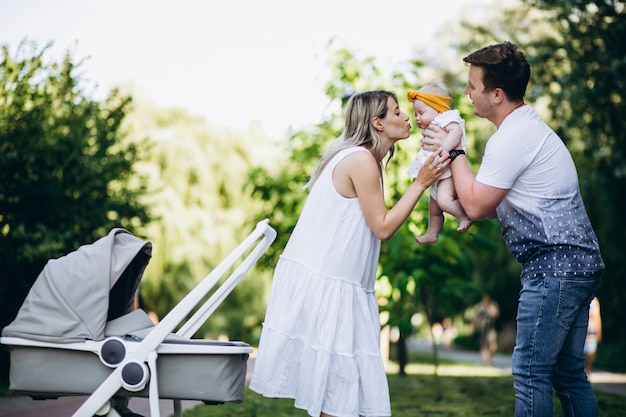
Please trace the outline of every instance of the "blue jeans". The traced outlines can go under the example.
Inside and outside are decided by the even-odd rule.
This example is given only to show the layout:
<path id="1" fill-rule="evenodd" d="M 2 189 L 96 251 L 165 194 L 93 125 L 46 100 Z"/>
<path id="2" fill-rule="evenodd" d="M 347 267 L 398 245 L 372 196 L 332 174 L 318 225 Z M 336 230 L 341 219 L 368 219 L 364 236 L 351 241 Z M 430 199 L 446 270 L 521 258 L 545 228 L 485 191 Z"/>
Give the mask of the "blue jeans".
<path id="1" fill-rule="evenodd" d="M 600 275 L 596 274 L 590 277 L 547 277 L 543 275 L 523 277 L 518 307 L 516 344 L 512 359 L 512 370 L 516 394 L 515 417 L 551 417 L 553 413 L 552 388 L 554 388 L 560 400 L 564 417 L 598 417 L 597 402 L 584 370 L 584 346 L 588 321 L 589 305 L 600 283 Z"/>

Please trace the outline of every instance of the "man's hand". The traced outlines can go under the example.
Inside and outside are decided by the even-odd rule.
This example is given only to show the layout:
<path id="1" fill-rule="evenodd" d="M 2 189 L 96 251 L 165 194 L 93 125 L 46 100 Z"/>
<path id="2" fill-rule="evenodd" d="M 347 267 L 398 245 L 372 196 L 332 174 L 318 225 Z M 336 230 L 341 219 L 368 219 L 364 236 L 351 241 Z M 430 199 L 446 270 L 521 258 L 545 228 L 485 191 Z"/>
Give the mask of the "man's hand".
<path id="1" fill-rule="evenodd" d="M 427 128 L 423 130 L 423 136 L 421 140 L 422 146 L 425 151 L 434 152 L 442 148 L 442 144 L 447 135 L 446 131 L 432 122 Z"/>

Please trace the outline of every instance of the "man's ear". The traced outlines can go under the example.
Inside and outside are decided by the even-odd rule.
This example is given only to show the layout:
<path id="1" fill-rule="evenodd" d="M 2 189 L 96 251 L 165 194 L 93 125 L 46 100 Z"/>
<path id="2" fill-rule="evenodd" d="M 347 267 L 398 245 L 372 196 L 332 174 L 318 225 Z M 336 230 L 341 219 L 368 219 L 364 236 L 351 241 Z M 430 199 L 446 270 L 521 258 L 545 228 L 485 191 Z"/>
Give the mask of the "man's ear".
<path id="1" fill-rule="evenodd" d="M 506 95 L 502 89 L 500 88 L 496 88 L 494 91 L 494 99 L 497 104 L 498 104 L 505 100 L 506 99 Z"/>

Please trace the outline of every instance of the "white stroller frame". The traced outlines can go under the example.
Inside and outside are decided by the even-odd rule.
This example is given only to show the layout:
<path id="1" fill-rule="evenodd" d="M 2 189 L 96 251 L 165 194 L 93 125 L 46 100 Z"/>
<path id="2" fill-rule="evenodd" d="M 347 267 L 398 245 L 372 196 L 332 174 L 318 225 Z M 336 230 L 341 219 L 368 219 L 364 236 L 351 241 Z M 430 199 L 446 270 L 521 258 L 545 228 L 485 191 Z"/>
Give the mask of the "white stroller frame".
<path id="1" fill-rule="evenodd" d="M 113 370 L 73 415 L 73 417 L 91 417 L 95 415 L 113 417 L 120 417 L 110 403 L 111 398 L 122 391 L 127 396 L 145 396 L 147 390 L 152 417 L 160 417 L 159 401 L 161 397 L 157 365 L 159 355 L 164 358 L 171 354 L 175 357 L 180 357 L 202 355 L 209 361 L 214 354 L 219 362 L 225 354 L 243 362 L 243 367 L 253 349 L 243 342 L 211 342 L 191 338 L 207 320 L 274 241 L 277 232 L 269 226 L 270 222 L 266 219 L 257 223 L 256 228 L 212 271 L 171 310 L 158 324 L 150 329 L 145 337 L 137 339 L 113 336 L 100 340 L 89 340 L 73 343 L 56 343 L 17 337 L 1 337 L 0 343 L 10 346 L 12 357 L 22 349 L 46 349 L 80 352 L 84 355 L 97 354 L 100 362 Z M 174 401 L 174 416 L 182 417 L 181 400 L 202 400 L 206 403 L 231 401 L 240 402 L 232 399 L 209 401 L 194 393 L 187 396 L 185 392 L 165 394 Z M 55 395 L 45 390 L 38 394 L 36 388 L 27 394 L 47 398 L 65 395 L 82 395 L 69 393 Z M 203 304 L 202 301 L 240 259 L 242 261 Z M 245 378 L 230 381 L 242 395 Z M 146 313 L 137 310 L 128 315 L 143 320 L 138 315 Z M 183 321 L 199 305 L 198 309 L 183 325 Z M 29 369 L 32 365 L 22 365 L 22 369 Z M 181 328 L 173 334 L 174 329 L 182 324 Z M 11 366 L 15 365 L 12 359 Z"/>

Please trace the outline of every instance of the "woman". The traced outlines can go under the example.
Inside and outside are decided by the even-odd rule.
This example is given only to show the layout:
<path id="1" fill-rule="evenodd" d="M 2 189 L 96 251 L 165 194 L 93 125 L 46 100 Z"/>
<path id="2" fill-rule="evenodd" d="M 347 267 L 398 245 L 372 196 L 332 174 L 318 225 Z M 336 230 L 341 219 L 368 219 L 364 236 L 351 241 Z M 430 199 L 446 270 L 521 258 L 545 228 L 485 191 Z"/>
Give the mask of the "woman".
<path id="1" fill-rule="evenodd" d="M 391 416 L 387 381 L 379 347 L 379 317 L 374 288 L 381 241 L 387 241 L 408 217 L 422 194 L 450 164 L 437 153 L 428 160 L 404 195 L 392 209 L 385 208 L 382 185 L 382 166 L 385 155 L 393 156 L 395 142 L 409 137 L 411 127 L 408 115 L 401 112 L 395 94 L 385 91 L 371 91 L 353 95 L 347 104 L 345 127 L 340 144 L 326 152 L 307 185 L 310 193 L 299 219 L 275 270 L 274 279 L 250 388 L 264 396 L 295 399 L 295 407 L 305 409 L 312 416 Z"/>

